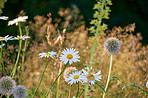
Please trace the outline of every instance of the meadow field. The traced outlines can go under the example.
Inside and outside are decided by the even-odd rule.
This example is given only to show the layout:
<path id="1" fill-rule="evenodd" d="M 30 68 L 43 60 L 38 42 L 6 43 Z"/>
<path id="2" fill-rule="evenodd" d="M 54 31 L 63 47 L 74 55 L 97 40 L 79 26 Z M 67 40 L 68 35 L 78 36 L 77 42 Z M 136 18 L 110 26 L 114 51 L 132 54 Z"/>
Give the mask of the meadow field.
<path id="1" fill-rule="evenodd" d="M 4 23 L 3 25 L 5 29 L 4 31 L 13 32 L 13 34 L 7 34 L 7 32 L 0 32 L 0 43 L 1 41 L 0 50 L 0 97 L 3 98 L 148 98 L 148 54 L 148 45 L 143 45 L 142 43 L 143 37 L 140 32 L 135 32 L 136 26 L 135 22 L 127 24 L 123 27 L 119 26 L 115 26 L 111 29 L 108 29 L 109 25 L 107 23 L 108 20 L 110 20 L 111 8 L 113 4 L 111 0 L 97 0 L 93 8 L 94 10 L 93 19 L 91 19 L 89 23 L 92 26 L 88 27 L 86 26 L 86 22 L 78 7 L 74 4 L 69 8 L 59 8 L 57 13 L 60 17 L 52 17 L 52 13 L 48 13 L 45 15 L 35 15 L 32 21 L 24 10 L 17 14 L 14 19 L 2 13 L 5 8 L 5 3 L 8 0 L 1 0 L 0 3 L 1 7 L 0 8 L 0 22 Z M 15 31 L 16 35 L 13 35 Z"/>

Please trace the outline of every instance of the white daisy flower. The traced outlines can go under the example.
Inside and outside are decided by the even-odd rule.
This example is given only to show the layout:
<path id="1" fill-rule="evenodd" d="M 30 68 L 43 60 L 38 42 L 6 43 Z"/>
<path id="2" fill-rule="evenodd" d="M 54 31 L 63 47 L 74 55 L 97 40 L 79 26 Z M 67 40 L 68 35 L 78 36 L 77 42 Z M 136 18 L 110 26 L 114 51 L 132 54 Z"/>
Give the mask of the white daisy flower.
<path id="1" fill-rule="evenodd" d="M 26 21 L 28 18 L 28 16 L 21 16 L 17 18 L 8 22 L 8 26 L 11 25 L 16 24 L 17 26 L 19 22 L 26 22 Z"/>
<path id="2" fill-rule="evenodd" d="M 79 82 L 83 83 L 87 82 L 87 80 L 86 76 L 82 74 L 82 71 L 76 71 L 74 72 L 68 76 L 69 77 L 65 79 L 66 83 L 67 81 L 69 85 L 70 83 L 71 85 Z"/>
<path id="3" fill-rule="evenodd" d="M 101 71 L 100 71 L 96 73 L 94 73 L 94 68 L 93 70 L 91 66 L 90 73 L 89 75 L 89 68 L 87 67 L 83 69 L 82 70 L 84 75 L 89 79 L 89 82 L 92 86 L 96 81 L 100 81 L 101 77 L 100 73 L 101 75 Z M 84 71 L 84 69 L 85 69 L 85 70 Z"/>
<path id="4" fill-rule="evenodd" d="M 5 46 L 5 44 L 2 44 L 2 46 Z M 1 49 L 1 44 L 0 47 Z"/>
<path id="5" fill-rule="evenodd" d="M 0 37 L 0 41 L 6 41 L 7 43 L 8 40 L 12 40 L 13 39 L 12 36 L 6 35 L 8 36 L 2 37 Z"/>
<path id="6" fill-rule="evenodd" d="M 0 16 L 0 19 L 3 20 L 8 20 L 9 17 L 5 16 Z"/>
<path id="7" fill-rule="evenodd" d="M 146 83 L 146 87 L 148 88 L 148 80 Z"/>
<path id="8" fill-rule="evenodd" d="M 57 53 L 57 52 L 50 51 L 52 52 L 46 52 L 48 53 L 44 52 L 39 54 L 40 58 L 45 57 L 49 57 L 53 58 Z"/>
<path id="9" fill-rule="evenodd" d="M 77 54 L 80 52 L 76 51 L 74 50 L 76 49 L 71 48 L 69 49 L 67 48 L 63 50 L 61 55 L 60 56 L 60 61 L 61 59 L 64 63 L 65 64 L 69 61 L 70 66 L 73 62 L 74 62 L 81 61 L 77 59 L 81 57 Z"/>
<path id="10" fill-rule="evenodd" d="M 31 37 L 24 35 L 25 36 L 21 36 L 17 35 L 17 37 L 14 37 L 13 40 L 24 40 L 29 38 Z"/>

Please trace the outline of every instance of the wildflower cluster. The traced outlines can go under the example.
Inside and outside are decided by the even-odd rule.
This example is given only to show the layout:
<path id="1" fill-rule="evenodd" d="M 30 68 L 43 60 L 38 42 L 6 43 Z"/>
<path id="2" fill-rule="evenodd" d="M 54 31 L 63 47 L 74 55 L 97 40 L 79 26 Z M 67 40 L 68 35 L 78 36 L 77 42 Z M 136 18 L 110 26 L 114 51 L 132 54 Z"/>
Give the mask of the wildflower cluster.
<path id="1" fill-rule="evenodd" d="M 95 19 L 91 21 L 91 25 L 92 23 L 93 25 L 90 29 L 91 33 L 94 33 L 95 37 L 95 39 L 93 43 L 92 50 L 90 56 L 90 61 L 87 66 L 80 70 L 79 70 L 75 67 L 69 66 L 71 67 L 66 67 L 69 65 L 74 65 L 74 63 L 79 62 L 80 62 L 80 58 L 79 51 L 75 51 L 77 50 L 73 48 L 66 48 L 62 50 L 62 45 L 61 45 L 60 46 L 60 52 L 56 53 L 58 52 L 51 51 L 39 53 L 39 58 L 44 58 L 44 56 L 47 60 L 45 67 L 43 71 L 39 82 L 36 88 L 31 94 L 31 98 L 35 98 L 34 97 L 40 86 L 44 76 L 44 74 L 48 65 L 50 58 L 49 60 L 50 57 L 57 62 L 59 60 L 60 64 L 59 64 L 61 69 L 59 69 L 59 73 L 52 84 L 49 88 L 46 94 L 40 91 L 40 95 L 41 94 L 43 98 L 47 98 L 50 90 L 53 91 L 53 88 L 57 81 L 60 81 L 59 78 L 63 73 L 65 81 L 69 84 L 72 85 L 78 84 L 78 89 L 77 93 L 76 98 L 81 96 L 85 89 L 85 97 L 87 98 L 89 93 L 89 90 L 95 85 L 97 85 L 103 92 L 103 98 L 105 98 L 105 97 L 108 87 L 110 80 L 114 78 L 119 80 L 120 82 L 120 79 L 116 77 L 115 76 L 111 77 L 111 72 L 113 60 L 113 55 L 117 54 L 119 51 L 121 47 L 121 45 L 120 41 L 116 38 L 108 38 L 104 43 L 104 51 L 110 55 L 110 63 L 108 76 L 105 88 L 98 83 L 102 79 L 103 75 L 101 75 L 101 71 L 96 71 L 96 69 L 93 69 L 94 62 L 93 58 L 96 51 L 97 41 L 98 36 L 102 31 L 107 29 L 107 25 L 106 24 L 102 24 L 102 19 L 106 19 L 110 18 L 108 17 L 110 10 L 106 5 L 112 5 L 111 1 L 109 0 L 100 0 L 94 7 L 97 11 L 95 12 L 94 17 Z M 21 49 L 23 40 L 30 38 L 30 36 L 28 35 L 22 35 L 22 32 L 20 22 L 25 22 L 28 18 L 28 16 L 21 16 L 17 18 L 8 22 L 8 26 L 15 24 L 15 25 L 19 27 L 20 35 L 15 36 L 17 37 L 6 35 L 8 36 L 0 37 L 1 44 L 0 46 L 1 50 L 0 55 L 0 59 L 2 62 L 2 66 L 0 66 L 3 70 L 1 71 L 5 71 L 5 67 L 3 61 L 2 45 L 3 46 L 4 46 L 3 41 L 15 40 L 19 40 L 19 49 L 17 57 L 14 68 L 13 69 L 10 74 L 10 76 L 6 76 L 6 75 L 2 73 L 3 77 L 0 80 L 0 93 L 3 97 L 3 95 L 7 95 L 9 97 L 12 93 L 14 97 L 15 98 L 23 98 L 28 97 L 29 92 L 27 88 L 25 86 L 19 85 L 13 80 L 15 78 L 15 74 L 17 71 L 19 59 L 21 52 L 23 52 L 22 57 L 22 62 L 21 71 L 21 75 L 19 78 L 19 84 L 21 84 L 21 78 L 23 71 L 23 67 L 25 55 L 25 51 Z M 131 86 L 136 87 L 147 93 L 148 92 L 143 90 L 145 89 L 139 87 L 134 84 L 130 84 L 132 85 L 126 85 L 122 88 L 121 92 L 125 87 Z M 81 92 L 79 96 L 79 86 L 80 82 L 83 89 L 82 94 Z M 9 18 L 5 16 L 1 16 L 0 19 L 5 20 Z M 62 39 L 61 36 L 57 38 L 61 39 L 60 40 L 64 40 L 64 36 Z M 146 87 L 148 87 L 148 82 L 146 82 Z M 63 66 L 64 64 L 63 69 L 62 68 L 62 64 Z M 65 33 L 65 29 L 63 32 Z M 61 41 L 61 43 L 62 44 L 63 42 Z M 57 87 L 58 89 L 58 84 Z M 57 96 L 58 98 L 58 93 Z"/>
<path id="2" fill-rule="evenodd" d="M 24 40 L 30 38 L 30 37 L 26 35 L 22 36 L 17 35 L 17 37 L 13 37 L 13 36 L 6 35 L 5 37 L 0 37 L 0 41 L 6 41 L 7 42 L 9 40 Z"/>
<path id="3" fill-rule="evenodd" d="M 25 92 L 28 92 L 28 89 L 24 86 L 20 85 L 16 86 L 16 82 L 10 77 L 8 76 L 4 76 L 6 77 L 2 77 L 0 80 L 0 94 L 5 95 L 9 95 L 13 94 L 14 98 L 26 98 L 27 96 Z"/>
<path id="4" fill-rule="evenodd" d="M 26 92 L 28 92 L 28 89 L 25 87 L 21 85 L 16 86 L 16 82 L 11 78 L 13 77 L 12 74 L 15 75 L 16 67 L 18 66 L 15 66 L 10 76 L 6 76 L 4 75 L 0 80 L 0 93 L 1 95 L 5 95 L 10 96 L 12 93 L 14 97 L 15 98 L 23 98 L 27 97 Z M 20 40 L 24 40 L 29 38 L 31 37 L 27 35 L 23 35 L 22 37 L 22 33 L 21 35 L 17 35 L 17 37 L 13 36 L 8 36 L 10 35 L 3 36 L 5 37 L 0 36 L 1 45 L 0 46 L 1 49 L 0 58 L 2 62 L 3 68 L 3 72 L 5 72 L 4 63 L 3 64 L 2 53 L 2 46 L 6 45 L 2 43 L 4 42 L 2 41 L 6 41 L 6 42 L 10 40 L 19 40 L 19 46 L 20 46 L 18 55 L 17 60 L 15 65 L 17 65 L 21 49 L 21 47 Z M 14 24 L 18 25 L 18 23 L 23 22 L 27 21 L 25 20 L 28 19 L 28 16 L 24 16 L 22 17 L 18 17 L 18 18 L 8 22 L 8 25 L 12 25 Z M 5 16 L 0 16 L 0 19 L 5 20 L 6 20 L 9 18 Z M 21 33 L 21 30 L 20 31 Z"/>

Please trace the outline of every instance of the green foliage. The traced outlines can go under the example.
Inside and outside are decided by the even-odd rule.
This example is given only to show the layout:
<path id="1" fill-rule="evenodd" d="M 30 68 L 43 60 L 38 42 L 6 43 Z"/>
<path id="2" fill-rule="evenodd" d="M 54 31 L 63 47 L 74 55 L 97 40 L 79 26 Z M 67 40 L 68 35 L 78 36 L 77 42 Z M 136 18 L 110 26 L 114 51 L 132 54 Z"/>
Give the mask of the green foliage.
<path id="1" fill-rule="evenodd" d="M 53 93 L 53 90 L 50 86 L 50 89 Z"/>
<path id="2" fill-rule="evenodd" d="M 148 94 L 148 92 L 141 87 L 138 86 L 133 83 L 128 84 L 130 85 L 126 85 L 120 90 L 120 94 L 124 88 L 128 87 L 132 86 L 130 87 L 135 87 L 142 91 L 143 92 L 147 94 Z"/>
<path id="3" fill-rule="evenodd" d="M 121 82 L 119 78 L 114 76 L 110 77 L 110 80 L 115 79 L 116 79 Z"/>
<path id="4" fill-rule="evenodd" d="M 4 7 L 4 3 L 8 1 L 6 0 L 0 0 L 0 14 L 2 14 L 2 10 Z"/>
<path id="5" fill-rule="evenodd" d="M 97 82 L 95 83 L 99 88 L 100 89 L 104 92 L 102 93 L 106 93 L 103 86 L 98 84 Z"/>
<path id="6" fill-rule="evenodd" d="M 42 97 L 43 98 L 44 98 L 44 93 L 41 91 L 39 91 L 39 92 Z"/>
<path id="7" fill-rule="evenodd" d="M 109 19 L 109 12 L 111 12 L 110 7 L 107 5 L 112 5 L 111 0 L 100 0 L 96 3 L 98 4 L 95 4 L 93 9 L 95 9 L 96 10 L 93 16 L 94 18 L 90 23 L 92 26 L 89 28 L 90 32 L 90 33 L 94 33 L 101 32 L 103 29 L 103 31 L 107 29 L 107 25 L 103 23 L 102 25 L 101 23 L 103 18 L 104 19 Z"/>

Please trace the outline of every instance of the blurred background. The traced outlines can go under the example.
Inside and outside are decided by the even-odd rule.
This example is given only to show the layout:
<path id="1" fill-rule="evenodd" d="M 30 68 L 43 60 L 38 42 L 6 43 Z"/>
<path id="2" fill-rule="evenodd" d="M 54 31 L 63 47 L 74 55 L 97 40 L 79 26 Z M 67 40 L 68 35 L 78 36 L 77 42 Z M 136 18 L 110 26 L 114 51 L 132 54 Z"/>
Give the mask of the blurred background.
<path id="1" fill-rule="evenodd" d="M 3 10 L 3 14 L 1 15 L 5 15 L 10 17 L 10 19 L 13 19 L 19 14 L 21 10 L 24 10 L 29 17 L 29 20 L 33 20 L 33 17 L 37 15 L 46 16 L 50 11 L 51 13 L 53 18 L 55 17 L 59 17 L 58 12 L 59 9 L 62 8 L 69 8 L 73 6 L 71 5 L 76 5 L 79 9 L 80 10 L 80 14 L 84 16 L 84 20 L 86 24 L 87 27 L 91 27 L 89 23 L 93 16 L 94 12 L 93 7 L 96 2 L 96 0 L 7 0 L 7 1 Z M 111 11 L 110 19 L 105 21 L 108 25 L 109 30 L 115 26 L 119 26 L 123 27 L 127 25 L 135 22 L 136 24 L 136 28 L 134 33 L 140 32 L 142 34 L 143 38 L 142 42 L 144 46 L 145 45 L 148 43 L 148 35 L 147 31 L 148 23 L 148 17 L 147 19 L 148 13 L 148 0 L 112 0 L 113 4 L 111 7 Z M 0 23 L 0 28 L 1 32 L 0 33 L 1 35 L 5 35 L 6 33 L 11 35 L 15 35 L 17 33 L 9 31 L 6 26 L 7 25 L 6 22 L 2 21 Z M 12 29 L 14 27 L 9 27 L 9 29 Z"/>

